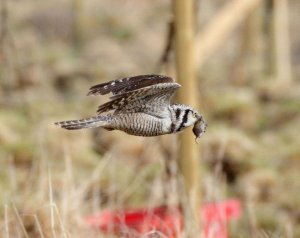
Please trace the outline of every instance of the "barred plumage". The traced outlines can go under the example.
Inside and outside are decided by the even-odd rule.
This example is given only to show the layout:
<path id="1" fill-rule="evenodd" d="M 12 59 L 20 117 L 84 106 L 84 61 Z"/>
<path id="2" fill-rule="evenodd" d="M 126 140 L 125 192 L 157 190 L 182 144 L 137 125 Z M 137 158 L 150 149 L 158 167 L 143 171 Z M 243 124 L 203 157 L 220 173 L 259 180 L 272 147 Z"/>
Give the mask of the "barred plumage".
<path id="1" fill-rule="evenodd" d="M 70 130 L 89 128 L 101 127 L 108 130 L 120 130 L 132 135 L 141 136 L 156 136 L 165 134 L 176 133 L 194 124 L 193 132 L 198 139 L 205 131 L 206 125 L 201 115 L 194 109 L 189 106 L 177 104 L 171 104 L 170 100 L 177 89 L 182 86 L 175 82 L 172 78 L 160 75 L 141 75 L 139 76 L 124 78 L 96 85 L 90 88 L 88 95 L 104 95 L 112 92 L 111 101 L 99 106 L 97 111 L 99 115 L 91 118 L 76 120 L 57 122 L 55 124 L 63 128 Z M 102 113 L 108 113 L 105 115 Z"/>

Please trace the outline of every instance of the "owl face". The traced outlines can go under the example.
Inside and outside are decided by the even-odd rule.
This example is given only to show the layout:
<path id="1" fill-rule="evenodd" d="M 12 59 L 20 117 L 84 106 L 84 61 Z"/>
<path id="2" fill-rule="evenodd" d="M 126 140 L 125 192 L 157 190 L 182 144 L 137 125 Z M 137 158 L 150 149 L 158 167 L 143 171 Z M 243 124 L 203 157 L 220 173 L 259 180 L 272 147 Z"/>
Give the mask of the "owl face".
<path id="1" fill-rule="evenodd" d="M 186 119 L 183 117 L 184 125 L 185 128 L 193 125 L 201 118 L 201 115 L 194 109 L 189 107 L 185 112 L 187 114 L 185 115 Z"/>
<path id="2" fill-rule="evenodd" d="M 196 110 L 189 106 L 183 105 L 175 105 L 176 121 L 177 127 L 177 131 L 180 131 L 190 126 L 193 126 L 193 132 L 196 137 L 195 139 L 196 141 L 205 133 L 207 125 L 204 120 L 200 113 Z"/>

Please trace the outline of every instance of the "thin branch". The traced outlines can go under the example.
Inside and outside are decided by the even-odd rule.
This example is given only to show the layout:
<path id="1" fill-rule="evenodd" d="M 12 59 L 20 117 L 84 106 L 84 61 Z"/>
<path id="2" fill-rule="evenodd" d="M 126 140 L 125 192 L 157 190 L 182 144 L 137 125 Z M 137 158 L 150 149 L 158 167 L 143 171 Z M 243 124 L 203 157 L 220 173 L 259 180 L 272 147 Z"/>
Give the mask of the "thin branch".
<path id="1" fill-rule="evenodd" d="M 156 71 L 159 72 L 161 72 L 163 67 L 167 65 L 170 61 L 170 57 L 174 43 L 174 20 L 172 20 L 168 25 L 168 33 L 167 35 L 165 47 L 161 56 L 158 62 L 157 69 Z"/>
<path id="2" fill-rule="evenodd" d="M 13 204 L 13 208 L 19 224 L 24 235 L 24 237 L 29 238 L 28 234 L 25 227 L 20 215 L 15 205 L 16 204 Z"/>

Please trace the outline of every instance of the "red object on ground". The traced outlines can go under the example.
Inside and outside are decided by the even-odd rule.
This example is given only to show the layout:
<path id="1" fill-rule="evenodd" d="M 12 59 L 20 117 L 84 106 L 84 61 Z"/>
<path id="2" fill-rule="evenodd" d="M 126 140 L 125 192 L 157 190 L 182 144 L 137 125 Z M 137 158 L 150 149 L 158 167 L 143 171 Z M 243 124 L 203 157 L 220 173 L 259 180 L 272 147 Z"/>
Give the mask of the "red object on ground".
<path id="1" fill-rule="evenodd" d="M 122 237 L 139 237 L 155 231 L 163 237 L 173 238 L 182 237 L 182 217 L 179 208 L 170 208 L 163 206 L 149 209 L 133 209 L 109 211 L 107 210 L 95 215 L 91 215 L 84 218 L 87 224 L 95 228 L 99 228 L 104 232 L 112 232 L 116 234 L 122 234 Z M 241 206 L 238 200 L 233 199 L 222 202 L 210 203 L 203 206 L 202 211 L 202 219 L 204 230 L 204 237 L 209 238 L 227 238 L 227 224 L 230 219 L 238 218 L 241 213 Z"/>

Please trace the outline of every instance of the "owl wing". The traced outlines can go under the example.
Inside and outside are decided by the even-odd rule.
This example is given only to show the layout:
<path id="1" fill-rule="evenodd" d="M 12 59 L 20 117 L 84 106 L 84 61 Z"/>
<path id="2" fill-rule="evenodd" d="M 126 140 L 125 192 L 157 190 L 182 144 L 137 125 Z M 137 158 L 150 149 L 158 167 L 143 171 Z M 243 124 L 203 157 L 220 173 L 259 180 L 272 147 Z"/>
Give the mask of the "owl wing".
<path id="1" fill-rule="evenodd" d="M 90 91 L 89 95 L 104 94 L 112 92 L 113 94 L 110 101 L 104 104 L 99 106 L 97 111 L 99 114 L 108 111 L 115 110 L 115 113 L 144 112 L 150 113 L 158 116 L 162 115 L 165 110 L 167 110 L 167 107 L 170 103 L 171 98 L 175 91 L 181 86 L 174 82 L 172 78 L 158 75 L 145 75 L 143 76 L 138 76 L 129 78 L 125 78 L 125 82 L 123 85 L 124 79 L 119 80 L 112 81 L 107 83 L 97 85 L 92 87 Z"/>
<path id="2" fill-rule="evenodd" d="M 149 86 L 162 83 L 172 83 L 175 81 L 170 77 L 159 75 L 140 75 L 138 76 L 123 78 L 92 86 L 89 91 L 88 95 L 104 95 L 110 93 L 114 95 L 122 94 L 128 92 L 132 91 Z"/>

